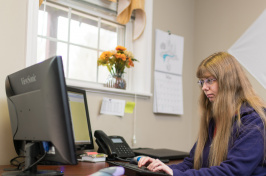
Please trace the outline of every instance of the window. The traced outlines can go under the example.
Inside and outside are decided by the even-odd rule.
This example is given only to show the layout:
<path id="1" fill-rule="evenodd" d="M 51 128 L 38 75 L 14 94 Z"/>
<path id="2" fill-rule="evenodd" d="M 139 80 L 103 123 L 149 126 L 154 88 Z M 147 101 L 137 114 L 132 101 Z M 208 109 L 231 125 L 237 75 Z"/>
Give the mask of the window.
<path id="1" fill-rule="evenodd" d="M 97 60 L 102 51 L 109 50 L 114 50 L 118 44 L 125 46 L 125 26 L 103 19 L 104 18 L 94 16 L 87 13 L 76 10 L 70 7 L 61 6 L 50 2 L 45 2 L 39 7 L 38 22 L 37 57 L 37 63 L 55 55 L 62 55 L 66 78 L 73 80 L 98 83 L 104 83 L 109 73 L 105 67 L 97 66 Z"/>
<path id="2" fill-rule="evenodd" d="M 75 80 L 75 74 L 70 72 L 71 79 L 67 77 L 66 80 L 67 84 L 73 86 L 81 87 L 93 92 L 102 92 L 114 94 L 118 94 L 128 96 L 133 96 L 150 97 L 151 95 L 152 46 L 153 40 L 152 18 L 153 0 L 145 0 L 146 24 L 145 29 L 141 37 L 133 43 L 132 38 L 133 23 L 129 23 L 124 26 L 116 23 L 116 17 L 114 14 L 114 10 L 117 4 L 113 4 L 111 12 L 107 10 L 107 14 L 103 14 L 102 10 L 96 11 L 88 6 L 86 3 L 95 2 L 108 4 L 104 7 L 109 7 L 110 1 L 104 0 L 45 0 L 50 2 L 43 2 L 48 6 L 39 7 L 39 1 L 33 0 L 26 0 L 28 8 L 27 13 L 27 29 L 25 53 L 26 53 L 26 66 L 32 65 L 52 55 L 59 55 L 56 50 L 64 50 L 61 48 L 66 48 L 65 53 L 61 53 L 66 69 L 66 76 L 69 76 L 68 70 L 73 68 L 71 64 L 79 64 L 72 58 L 70 58 L 71 54 L 74 55 L 76 47 L 84 52 L 80 54 L 86 55 L 88 53 L 98 55 L 104 50 L 114 49 L 109 42 L 103 43 L 102 39 L 99 39 L 97 48 L 92 47 L 82 43 L 77 43 L 75 39 L 71 38 L 69 34 L 71 33 L 70 25 L 62 32 L 55 34 L 55 28 L 52 30 L 43 27 L 38 29 L 38 25 L 54 25 L 58 24 L 48 20 L 50 17 L 46 11 L 45 13 L 46 8 L 54 9 L 61 15 L 60 20 L 68 20 L 68 23 L 76 21 L 79 21 L 77 17 L 82 17 L 87 19 L 78 23 L 86 26 L 91 24 L 93 20 L 98 22 L 98 31 L 102 30 L 109 34 L 116 28 L 117 38 L 117 43 L 125 46 L 128 50 L 132 51 L 139 62 L 135 64 L 135 68 L 126 70 L 125 78 L 127 81 L 127 87 L 126 91 L 116 90 L 117 89 L 104 88 L 102 82 L 106 81 L 106 76 L 101 76 L 108 73 L 107 68 L 94 66 L 94 78 L 92 75 L 87 76 L 86 74 L 91 73 L 87 70 L 93 70 L 84 66 L 84 71 L 86 76 L 82 77 L 78 76 L 78 80 Z M 67 32 L 66 40 L 64 38 L 65 32 Z M 92 62 L 96 63 L 97 57 Z M 56 26 L 56 28 L 62 28 L 62 26 Z M 39 43 L 37 48 L 37 37 Z M 108 45 L 103 48 L 103 44 Z M 42 20 L 44 20 L 39 24 L 37 23 Z M 40 17 L 37 16 L 40 12 Z M 104 41 L 107 39 L 104 36 Z M 79 29 L 80 31 L 84 29 Z"/>

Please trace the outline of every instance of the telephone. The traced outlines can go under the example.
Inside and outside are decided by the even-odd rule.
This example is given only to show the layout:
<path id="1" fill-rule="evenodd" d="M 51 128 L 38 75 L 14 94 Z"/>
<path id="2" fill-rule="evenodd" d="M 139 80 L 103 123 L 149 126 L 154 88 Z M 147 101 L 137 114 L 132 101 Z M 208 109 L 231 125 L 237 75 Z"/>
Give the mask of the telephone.
<path id="1" fill-rule="evenodd" d="M 113 160 L 121 158 L 131 158 L 135 156 L 134 152 L 132 150 L 126 142 L 123 137 L 119 136 L 107 136 L 104 132 L 100 130 L 96 130 L 94 134 L 95 138 L 96 138 L 96 142 L 98 145 L 99 146 L 98 153 L 104 153 L 108 155 L 108 158 L 106 159 Z"/>

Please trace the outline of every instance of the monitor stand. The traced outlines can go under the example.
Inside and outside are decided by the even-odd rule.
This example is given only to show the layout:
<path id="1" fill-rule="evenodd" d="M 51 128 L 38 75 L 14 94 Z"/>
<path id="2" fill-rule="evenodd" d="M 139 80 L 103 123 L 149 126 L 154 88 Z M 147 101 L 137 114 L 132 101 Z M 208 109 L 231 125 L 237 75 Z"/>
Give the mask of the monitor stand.
<path id="1" fill-rule="evenodd" d="M 2 173 L 2 176 L 27 176 L 42 176 L 46 175 L 50 176 L 51 175 L 56 176 L 60 176 L 64 175 L 64 173 L 60 171 L 50 170 L 37 170 L 37 164 L 39 163 L 33 164 L 36 162 L 36 158 L 39 154 L 40 149 L 39 148 L 39 142 L 30 142 L 32 143 L 27 143 L 25 146 L 25 169 L 23 169 L 27 171 L 13 171 Z M 30 169 L 29 167 L 32 165 L 33 165 Z M 27 169 L 28 167 L 29 169 Z"/>

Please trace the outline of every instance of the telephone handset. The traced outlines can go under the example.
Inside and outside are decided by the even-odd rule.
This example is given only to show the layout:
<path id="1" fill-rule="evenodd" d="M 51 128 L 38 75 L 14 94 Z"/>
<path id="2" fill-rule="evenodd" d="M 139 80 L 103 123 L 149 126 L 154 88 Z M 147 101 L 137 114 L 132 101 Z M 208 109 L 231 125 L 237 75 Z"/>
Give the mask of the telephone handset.
<path id="1" fill-rule="evenodd" d="M 100 130 L 96 130 L 94 134 L 94 135 L 96 139 L 96 143 L 97 143 L 99 147 L 98 152 L 100 153 L 104 153 L 108 155 L 108 159 L 115 160 L 113 159 L 122 158 L 131 158 L 135 156 L 134 152 L 132 150 L 126 142 L 123 137 L 119 136 L 107 136 L 104 132 Z"/>

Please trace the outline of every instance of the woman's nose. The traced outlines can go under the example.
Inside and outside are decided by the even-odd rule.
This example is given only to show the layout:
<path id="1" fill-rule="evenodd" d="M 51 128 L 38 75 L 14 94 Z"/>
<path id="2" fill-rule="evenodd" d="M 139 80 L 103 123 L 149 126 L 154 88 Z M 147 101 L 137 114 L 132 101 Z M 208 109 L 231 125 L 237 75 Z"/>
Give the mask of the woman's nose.
<path id="1" fill-rule="evenodd" d="M 204 82 L 202 88 L 203 92 L 205 90 L 209 90 L 209 86 Z"/>

